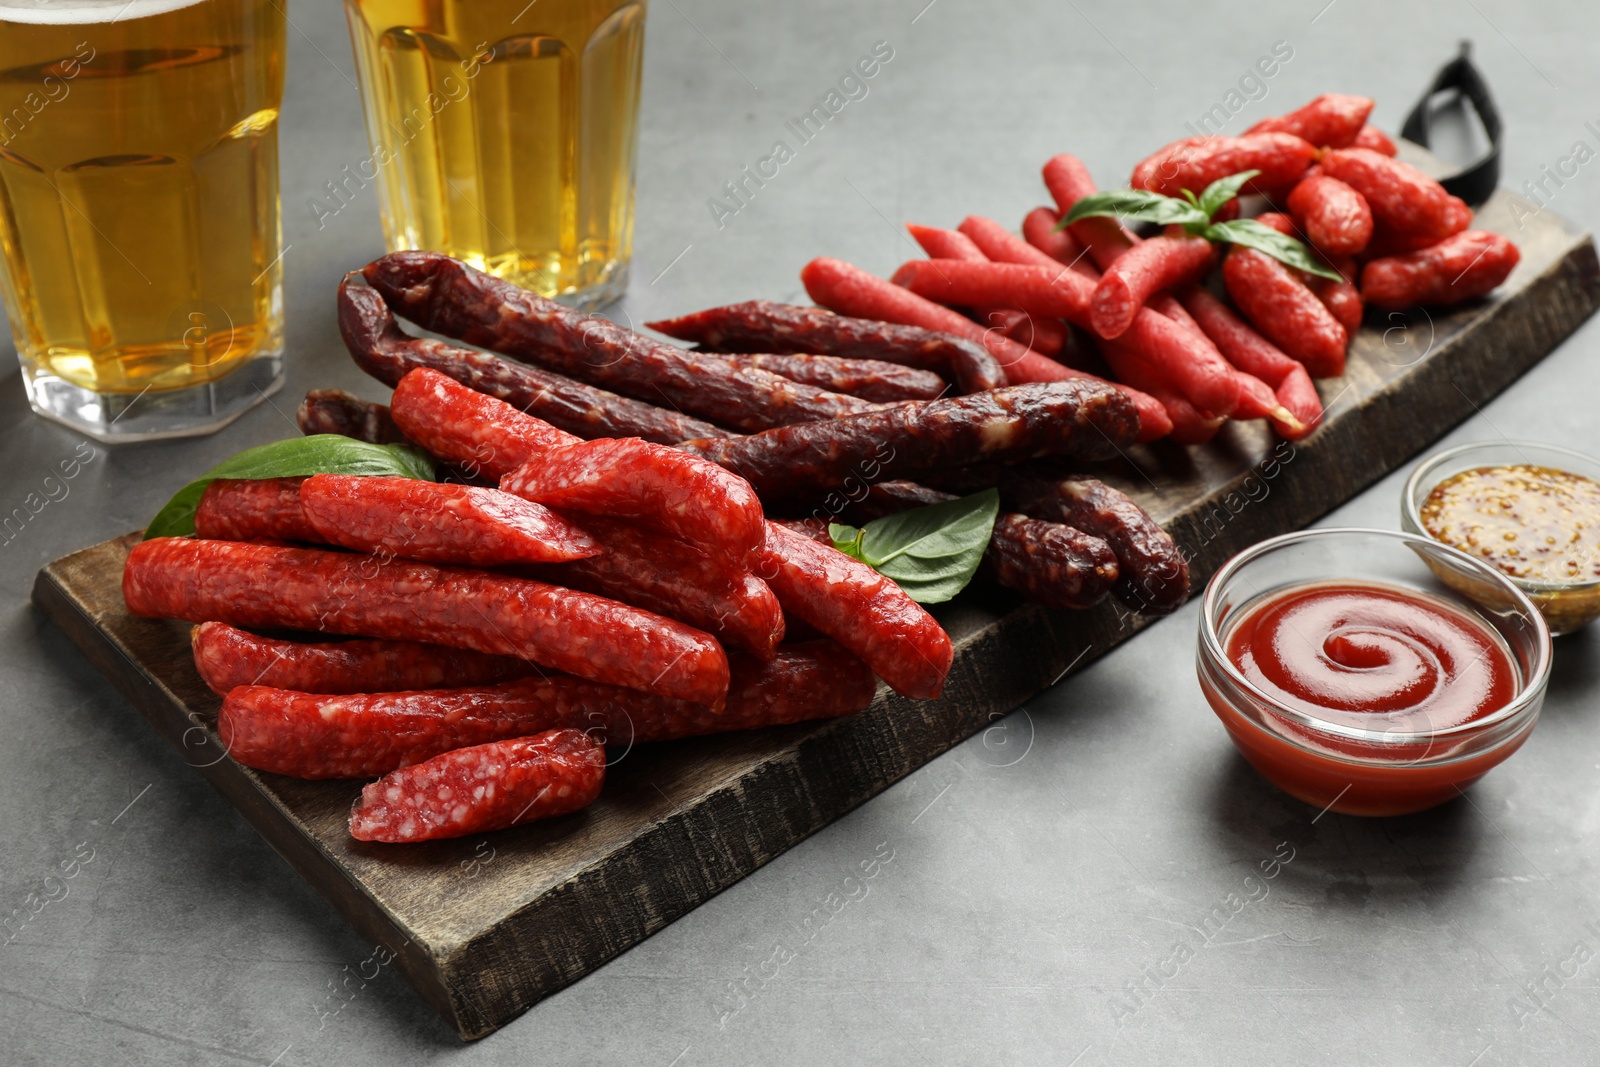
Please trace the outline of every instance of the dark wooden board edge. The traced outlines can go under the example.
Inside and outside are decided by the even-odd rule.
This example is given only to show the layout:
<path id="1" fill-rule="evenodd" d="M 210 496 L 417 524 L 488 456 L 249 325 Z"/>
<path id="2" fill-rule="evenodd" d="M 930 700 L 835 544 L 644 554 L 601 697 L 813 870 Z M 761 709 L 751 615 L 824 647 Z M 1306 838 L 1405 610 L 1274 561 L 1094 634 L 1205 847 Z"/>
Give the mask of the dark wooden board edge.
<path id="1" fill-rule="evenodd" d="M 1052 684 L 1065 669 L 1088 663 L 1147 623 L 1108 605 L 1089 613 L 1051 613 L 1030 606 L 1017 609 L 961 640 L 945 696 L 931 703 L 888 698 L 860 716 L 816 726 L 746 774 L 651 826 L 492 928 L 455 946 L 425 946 L 414 940 L 408 927 L 328 855 L 252 773 L 226 759 L 196 767 L 284 857 L 368 939 L 396 951 L 396 966 L 463 1038 L 481 1037 L 688 911 Z M 1592 241 L 1582 239 L 1514 296 L 1495 305 L 1471 328 L 1471 345 L 1504 353 L 1501 359 L 1454 367 L 1450 352 L 1463 338 L 1451 338 L 1410 374 L 1380 388 L 1281 461 L 1294 473 L 1274 486 L 1274 505 L 1227 508 L 1252 474 L 1248 471 L 1171 517 L 1169 528 L 1191 550 L 1196 589 L 1230 554 L 1258 539 L 1308 524 L 1382 477 L 1466 417 L 1554 348 L 1600 305 L 1600 268 Z M 180 753 L 190 748 L 170 711 L 184 705 L 81 608 L 52 563 L 38 574 L 33 600 Z M 1420 413 L 1407 397 L 1426 391 L 1439 401 Z M 663 868 L 683 875 L 662 880 Z M 682 861 L 697 856 L 698 870 Z"/>
<path id="2" fill-rule="evenodd" d="M 395 966 L 432 1007 L 454 1025 L 448 991 L 444 988 L 438 963 L 410 935 L 403 923 L 319 847 L 294 814 L 258 782 L 255 773 L 232 760 L 215 755 L 223 751 L 210 724 L 198 722 L 178 727 L 171 709 L 185 707 L 184 702 L 135 661 L 130 652 L 79 605 L 52 563 L 39 571 L 32 590 L 32 600 L 173 748 L 245 817 L 246 821 L 369 942 L 395 951 Z M 207 735 L 198 745 L 187 735 L 196 728 Z M 205 754 L 199 763 L 187 758 L 193 751 Z M 136 533 L 121 540 L 137 543 Z"/>

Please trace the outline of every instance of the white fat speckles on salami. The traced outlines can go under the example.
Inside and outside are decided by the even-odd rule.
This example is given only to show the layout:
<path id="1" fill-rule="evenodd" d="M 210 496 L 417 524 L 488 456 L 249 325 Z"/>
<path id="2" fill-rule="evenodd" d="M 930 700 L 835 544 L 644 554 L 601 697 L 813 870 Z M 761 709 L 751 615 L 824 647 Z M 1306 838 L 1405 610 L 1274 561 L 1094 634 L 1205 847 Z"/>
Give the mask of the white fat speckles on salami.
<path id="1" fill-rule="evenodd" d="M 579 810 L 597 798 L 605 775 L 605 748 L 579 729 L 556 729 L 532 736 L 453 750 L 419 764 L 398 770 L 367 786 L 350 816 L 350 833 L 359 840 L 402 843 L 453 837 L 514 826 Z"/>

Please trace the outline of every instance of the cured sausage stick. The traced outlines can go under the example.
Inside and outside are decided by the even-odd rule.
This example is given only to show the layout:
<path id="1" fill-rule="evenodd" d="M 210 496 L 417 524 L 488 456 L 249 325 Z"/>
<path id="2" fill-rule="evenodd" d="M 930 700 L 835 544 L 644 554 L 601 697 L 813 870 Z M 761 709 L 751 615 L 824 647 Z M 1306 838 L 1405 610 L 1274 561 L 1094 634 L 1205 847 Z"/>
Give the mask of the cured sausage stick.
<path id="1" fill-rule="evenodd" d="M 348 276 L 339 287 L 338 315 L 341 334 L 357 366 L 376 379 L 394 388 L 411 370 L 426 367 L 447 375 L 464 385 L 501 400 L 564 431 L 584 437 L 634 436 L 662 444 L 725 432 L 710 423 L 659 406 L 626 397 L 551 372 L 494 355 L 404 333 L 379 292 L 364 284 L 353 284 Z M 297 416 L 303 432 L 345 432 L 338 427 L 343 420 L 367 417 L 357 400 L 312 393 Z M 323 418 L 322 429 L 306 431 L 306 419 Z M 346 410 L 336 414 L 336 403 Z"/>
<path id="2" fill-rule="evenodd" d="M 785 620 L 778 601 L 768 586 L 753 574 L 730 567 L 727 560 L 713 555 L 701 546 L 646 531 L 622 521 L 584 515 L 584 526 L 602 542 L 605 551 L 587 558 L 527 569 L 531 577 L 605 596 L 690 624 L 767 661 L 773 658 L 785 632 Z"/>
<path id="3" fill-rule="evenodd" d="M 750 301 L 708 309 L 676 318 L 645 324 L 650 328 L 715 352 L 760 352 L 825 354 L 845 358 L 866 358 L 884 360 L 941 374 L 965 394 L 1007 385 L 1006 375 L 993 355 L 969 339 L 944 332 L 849 315 L 818 308 L 763 301 Z"/>
<path id="4" fill-rule="evenodd" d="M 209 484 L 196 510 L 195 531 L 201 539 L 240 541 L 272 539 L 334 545 L 358 551 L 428 562 L 476 566 L 563 561 L 595 555 L 602 547 L 580 528 L 542 506 L 496 490 L 403 478 L 328 474 L 274 479 L 220 479 Z"/>
<path id="5" fill-rule="evenodd" d="M 333 434 L 376 443 L 411 443 L 394 423 L 387 406 L 362 400 L 343 389 L 310 390 L 296 411 L 296 423 L 304 435 Z"/>
<path id="6" fill-rule="evenodd" d="M 218 720 L 219 737 L 233 760 L 256 769 L 306 779 L 347 778 L 381 775 L 452 750 L 560 728 L 577 729 L 604 743 L 621 746 L 842 716 L 867 708 L 876 693 L 877 680 L 864 663 L 831 640 L 817 640 L 783 647 L 769 663 L 736 654 L 730 657 L 731 679 L 725 710 L 718 715 L 701 705 L 649 695 L 567 675 L 532 676 L 502 684 L 329 696 L 258 685 L 242 686 L 227 693 Z"/>
<path id="7" fill-rule="evenodd" d="M 502 490 L 548 506 L 634 519 L 685 540 L 705 542 L 738 565 L 754 565 L 764 536 L 762 505 L 750 485 L 731 471 L 682 450 L 631 438 L 603 438 L 584 442 L 430 369 L 418 369 L 401 381 L 393 396 L 394 418 L 405 432 L 435 455 L 457 462 L 474 463 L 498 476 Z"/>
<path id="8" fill-rule="evenodd" d="M 565 729 L 446 752 L 423 763 L 393 772 L 365 787 L 349 818 L 350 834 L 358 840 L 404 843 L 455 837 L 509 827 L 573 812 L 593 803 L 603 784 L 606 760 L 603 748 L 579 729 Z"/>
<path id="9" fill-rule="evenodd" d="M 727 688 L 728 670 L 725 653 L 711 636 L 667 618 L 594 595 L 483 571 L 328 551 L 181 538 L 155 538 L 134 547 L 123 574 L 123 596 L 131 614 L 146 617 L 226 622 L 239 627 L 281 628 L 417 641 L 517 657 L 587 678 L 720 707 Z"/>
<path id="10" fill-rule="evenodd" d="M 953 644 L 938 622 L 892 581 L 860 561 L 780 525 L 769 523 L 766 552 L 760 575 L 771 586 L 785 610 L 863 659 L 872 670 L 900 695 L 915 698 L 933 698 L 940 694 L 953 659 Z"/>
<path id="11" fill-rule="evenodd" d="M 1171 613 L 1186 601 L 1189 591 L 1188 561 L 1174 539 L 1130 497 L 1094 478 L 1079 476 L 1060 478 L 1022 470 L 1006 469 L 994 471 L 984 480 L 999 487 L 1004 504 L 1036 518 L 1064 523 L 1104 539 L 1116 554 L 1120 573 L 1113 591 L 1121 601 L 1141 614 L 1160 616 Z"/>
<path id="12" fill-rule="evenodd" d="M 236 541 L 274 540 L 319 543 L 323 540 L 306 515 L 300 500 L 300 489 L 305 477 L 254 479 L 217 479 L 208 485 L 196 507 L 194 522 L 196 537 L 209 540 Z"/>
<path id="13" fill-rule="evenodd" d="M 1106 541 L 1064 524 L 1043 521 L 1014 513 L 1002 513 L 996 518 L 985 559 L 996 581 L 1044 607 L 1058 609 L 1081 609 L 1091 607 L 1105 597 L 1118 577 L 1118 560 Z M 852 509 L 852 515 L 864 521 L 913 508 L 955 499 L 954 495 L 911 483 L 896 481 L 873 485 L 862 502 Z"/>
<path id="14" fill-rule="evenodd" d="M 1125 395 L 1106 384 L 1076 380 L 1009 387 L 967 396 L 899 405 L 869 413 L 806 425 L 781 427 L 755 435 L 688 442 L 682 446 L 744 476 L 763 496 L 776 499 L 805 498 L 843 486 L 850 477 L 868 482 L 892 480 L 984 461 L 1003 461 L 1054 455 L 1090 460 L 1110 459 L 1135 440 L 1140 426 L 1136 409 Z"/>
<path id="15" fill-rule="evenodd" d="M 746 430 L 757 420 L 768 424 L 811 421 L 869 409 L 869 402 L 795 383 L 771 373 L 705 358 L 543 298 L 438 253 L 411 251 L 388 254 L 363 268 L 366 279 L 394 310 L 421 326 L 591 384 L 652 403 L 661 403 L 722 425 Z"/>
<path id="16" fill-rule="evenodd" d="M 735 354 L 707 353 L 729 362 L 770 372 L 797 382 L 879 403 L 886 403 L 912 399 L 934 399 L 944 394 L 950 387 L 935 373 L 877 359 L 858 359 L 798 353 Z"/>
<path id="17" fill-rule="evenodd" d="M 346 548 L 429 562 L 482 566 L 574 560 L 598 554 L 602 546 L 580 527 L 541 505 L 495 489 L 435 483 L 406 478 L 318 474 L 305 479 L 300 487 L 300 503 L 320 541 Z"/>
<path id="18" fill-rule="evenodd" d="M 365 693 L 492 684 L 532 674 L 539 668 L 526 660 L 416 642 L 368 639 L 313 643 L 260 636 L 220 622 L 205 622 L 191 629 L 191 645 L 197 672 L 213 691 L 224 696 L 239 686 L 259 686 L 321 694 Z"/>

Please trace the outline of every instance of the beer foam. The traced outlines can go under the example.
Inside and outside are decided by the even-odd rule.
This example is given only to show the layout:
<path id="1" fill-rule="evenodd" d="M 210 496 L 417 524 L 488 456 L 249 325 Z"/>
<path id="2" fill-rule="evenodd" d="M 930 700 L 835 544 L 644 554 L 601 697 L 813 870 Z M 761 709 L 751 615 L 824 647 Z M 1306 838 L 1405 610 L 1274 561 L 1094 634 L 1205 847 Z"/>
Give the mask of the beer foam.
<path id="1" fill-rule="evenodd" d="M 122 22 L 163 14 L 205 2 L 205 0 L 0 0 L 0 21 L 41 25 L 83 25 Z"/>

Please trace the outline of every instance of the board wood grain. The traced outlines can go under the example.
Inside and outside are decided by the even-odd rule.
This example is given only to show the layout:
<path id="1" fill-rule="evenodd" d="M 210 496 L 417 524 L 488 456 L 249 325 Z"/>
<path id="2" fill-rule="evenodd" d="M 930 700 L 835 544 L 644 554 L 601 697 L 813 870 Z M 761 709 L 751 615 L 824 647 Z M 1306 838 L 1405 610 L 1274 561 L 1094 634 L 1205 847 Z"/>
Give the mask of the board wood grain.
<path id="1" fill-rule="evenodd" d="M 193 671 L 185 625 L 128 616 L 119 592 L 123 562 L 137 534 L 64 556 L 39 572 L 33 599 L 169 742 L 368 940 L 393 952 L 395 966 L 464 1039 L 482 1036 L 658 929 L 1139 630 L 1147 621 L 1110 604 L 1078 613 L 1044 611 L 991 588 L 974 588 L 938 611 L 958 649 L 947 689 L 938 701 L 910 702 L 882 689 L 870 710 L 844 720 L 638 747 L 615 760 L 601 800 L 579 815 L 479 837 L 411 846 L 366 845 L 347 836 L 346 819 L 360 782 L 305 782 L 254 772 L 227 759 L 213 730 L 219 702 Z M 1261 425 L 1232 425 L 1204 448 L 1139 447 L 1100 473 L 1132 494 L 1172 531 L 1190 555 L 1196 588 L 1229 556 L 1250 543 L 1306 525 L 1396 467 L 1476 410 L 1564 339 L 1600 304 L 1600 269 L 1590 237 L 1545 211 L 1515 222 L 1512 195 L 1502 191 L 1479 213 L 1478 225 L 1512 235 L 1524 252 L 1521 265 L 1493 299 L 1446 312 L 1370 318 L 1354 345 L 1345 377 L 1320 384 L 1329 415 L 1314 436 L 1293 445 L 1275 440 Z"/>

